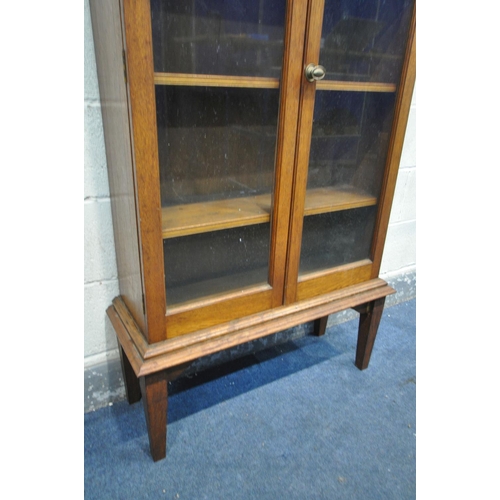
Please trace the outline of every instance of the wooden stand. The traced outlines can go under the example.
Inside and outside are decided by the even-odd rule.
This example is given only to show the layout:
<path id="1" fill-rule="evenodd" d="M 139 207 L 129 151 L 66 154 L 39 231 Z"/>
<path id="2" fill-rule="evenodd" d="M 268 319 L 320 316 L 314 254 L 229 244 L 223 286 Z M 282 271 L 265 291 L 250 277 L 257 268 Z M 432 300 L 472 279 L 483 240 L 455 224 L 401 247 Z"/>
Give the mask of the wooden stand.
<path id="1" fill-rule="evenodd" d="M 151 454 L 154 462 L 166 457 L 168 381 L 175 379 L 183 373 L 192 361 L 200 357 L 289 328 L 314 319 L 314 334 L 320 336 L 325 333 L 328 315 L 349 308 L 353 308 L 360 313 L 359 331 L 355 365 L 361 370 L 366 369 L 368 365 L 382 314 L 386 296 L 395 292 L 382 279 L 375 279 L 366 283 L 328 294 L 326 298 L 302 301 L 291 306 L 284 306 L 265 314 L 259 314 L 228 324 L 150 345 L 146 344 L 143 337 L 122 300 L 118 297 L 108 309 L 107 313 L 115 329 L 120 345 L 123 374 L 128 401 L 132 404 L 138 401 L 142 396 L 148 431 Z"/>

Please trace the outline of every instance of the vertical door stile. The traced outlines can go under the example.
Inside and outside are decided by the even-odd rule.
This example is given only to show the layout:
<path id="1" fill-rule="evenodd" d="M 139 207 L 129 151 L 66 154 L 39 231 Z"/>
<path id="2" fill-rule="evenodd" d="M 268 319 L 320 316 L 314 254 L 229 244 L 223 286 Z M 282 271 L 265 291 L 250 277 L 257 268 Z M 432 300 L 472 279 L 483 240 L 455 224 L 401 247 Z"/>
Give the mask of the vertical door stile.
<path id="1" fill-rule="evenodd" d="M 273 287 L 273 307 L 282 305 L 284 294 L 287 258 L 287 248 L 293 192 L 293 183 L 300 98 L 302 79 L 302 61 L 304 49 L 304 40 L 307 22 L 308 6 L 308 0 L 295 1 L 289 0 L 287 6 L 286 30 L 282 74 L 281 78 L 280 97 L 279 131 L 276 156 L 275 186 L 273 196 L 271 254 L 269 275 L 270 283 Z"/>
<path id="2" fill-rule="evenodd" d="M 388 227 L 390 214 L 401 157 L 408 116 L 410 108 L 416 76 L 416 6 L 414 6 L 408 37 L 407 47 L 402 72 L 404 78 L 400 86 L 396 103 L 393 132 L 389 146 L 389 152 L 387 158 L 386 174 L 382 188 L 381 196 L 384 201 L 379 207 L 371 253 L 373 262 L 372 277 L 376 277 L 380 271 L 383 250 Z"/>
<path id="3" fill-rule="evenodd" d="M 161 208 L 158 169 L 158 149 L 157 142 L 155 93 L 149 0 L 123 0 L 123 9 L 127 56 L 128 81 L 132 122 L 132 132 L 135 155 L 134 160 L 136 178 L 139 230 L 141 245 L 146 316 L 147 322 L 146 336 L 149 343 L 154 343 L 166 339 L 165 321 L 166 302 L 163 275 L 163 252 L 161 228 Z"/>
<path id="4" fill-rule="evenodd" d="M 300 68 L 301 74 L 301 86 L 297 133 L 296 140 L 293 191 L 289 235 L 287 250 L 287 269 L 285 285 L 284 304 L 289 304 L 296 301 L 299 264 L 300 258 L 302 230 L 306 191 L 311 134 L 315 97 L 316 84 L 308 82 L 305 78 L 303 71 L 307 64 L 312 63 L 317 64 L 319 59 L 321 27 L 323 18 L 324 0 L 310 0 L 308 5 L 307 26 L 305 34 L 304 55 Z"/>

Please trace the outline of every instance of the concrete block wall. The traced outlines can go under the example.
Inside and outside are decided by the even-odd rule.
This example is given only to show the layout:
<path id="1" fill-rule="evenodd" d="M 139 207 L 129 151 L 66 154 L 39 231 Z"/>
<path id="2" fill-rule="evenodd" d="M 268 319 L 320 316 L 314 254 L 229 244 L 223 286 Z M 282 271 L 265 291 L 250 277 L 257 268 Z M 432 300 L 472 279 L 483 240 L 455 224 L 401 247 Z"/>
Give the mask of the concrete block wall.
<path id="1" fill-rule="evenodd" d="M 121 378 L 118 347 L 114 332 L 105 312 L 114 297 L 119 293 L 104 142 L 91 20 L 88 0 L 84 0 L 84 202 L 84 341 L 85 411 L 93 410 L 124 397 L 123 382 Z M 416 93 L 413 97 L 387 239 L 382 265 L 381 273 L 398 292 L 396 296 L 392 296 L 388 304 L 415 297 L 416 253 L 415 244 L 416 228 Z M 252 349 L 261 347 L 272 342 L 278 343 L 285 336 L 277 335 L 272 339 L 238 349 L 233 355 L 239 355 Z M 346 312 L 330 317 L 329 325 L 352 318 L 356 313 Z M 293 338 L 307 333 L 307 327 L 300 327 L 286 333 Z M 216 361 L 222 358 L 215 356 Z"/>
<path id="2" fill-rule="evenodd" d="M 117 344 L 111 326 L 105 317 L 106 305 L 119 293 L 114 245 L 112 220 L 105 150 L 96 66 L 90 12 L 88 0 L 85 1 L 84 19 L 84 301 L 84 345 L 85 367 L 104 362 L 109 355 L 116 357 Z"/>

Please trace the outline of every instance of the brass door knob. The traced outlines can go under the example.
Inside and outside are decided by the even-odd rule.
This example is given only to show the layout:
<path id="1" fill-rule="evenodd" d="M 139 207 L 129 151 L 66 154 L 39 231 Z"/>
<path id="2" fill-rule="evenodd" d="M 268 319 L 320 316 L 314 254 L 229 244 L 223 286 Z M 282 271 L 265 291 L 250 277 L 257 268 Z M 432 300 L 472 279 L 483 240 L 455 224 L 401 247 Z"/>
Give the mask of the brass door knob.
<path id="1" fill-rule="evenodd" d="M 322 79 L 325 77 L 326 71 L 324 67 L 320 65 L 316 65 L 311 63 L 305 69 L 305 76 L 308 81 L 311 82 L 317 81 Z"/>

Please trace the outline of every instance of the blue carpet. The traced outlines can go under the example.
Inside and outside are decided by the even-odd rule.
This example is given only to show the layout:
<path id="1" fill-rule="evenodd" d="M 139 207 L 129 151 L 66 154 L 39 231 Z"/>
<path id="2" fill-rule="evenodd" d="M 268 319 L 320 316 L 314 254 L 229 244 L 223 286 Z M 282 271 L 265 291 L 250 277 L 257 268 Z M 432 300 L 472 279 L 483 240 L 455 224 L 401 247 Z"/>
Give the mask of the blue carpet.
<path id="1" fill-rule="evenodd" d="M 357 320 L 334 326 L 322 337 L 305 337 L 171 383 L 169 400 L 167 458 L 156 463 L 151 460 L 142 402 L 132 405 L 122 402 L 85 415 L 85 498 L 90 499 L 302 499 L 415 499 L 416 407 L 415 317 L 416 299 L 385 309 L 368 369 L 361 372 L 354 365 L 357 330 Z"/>

